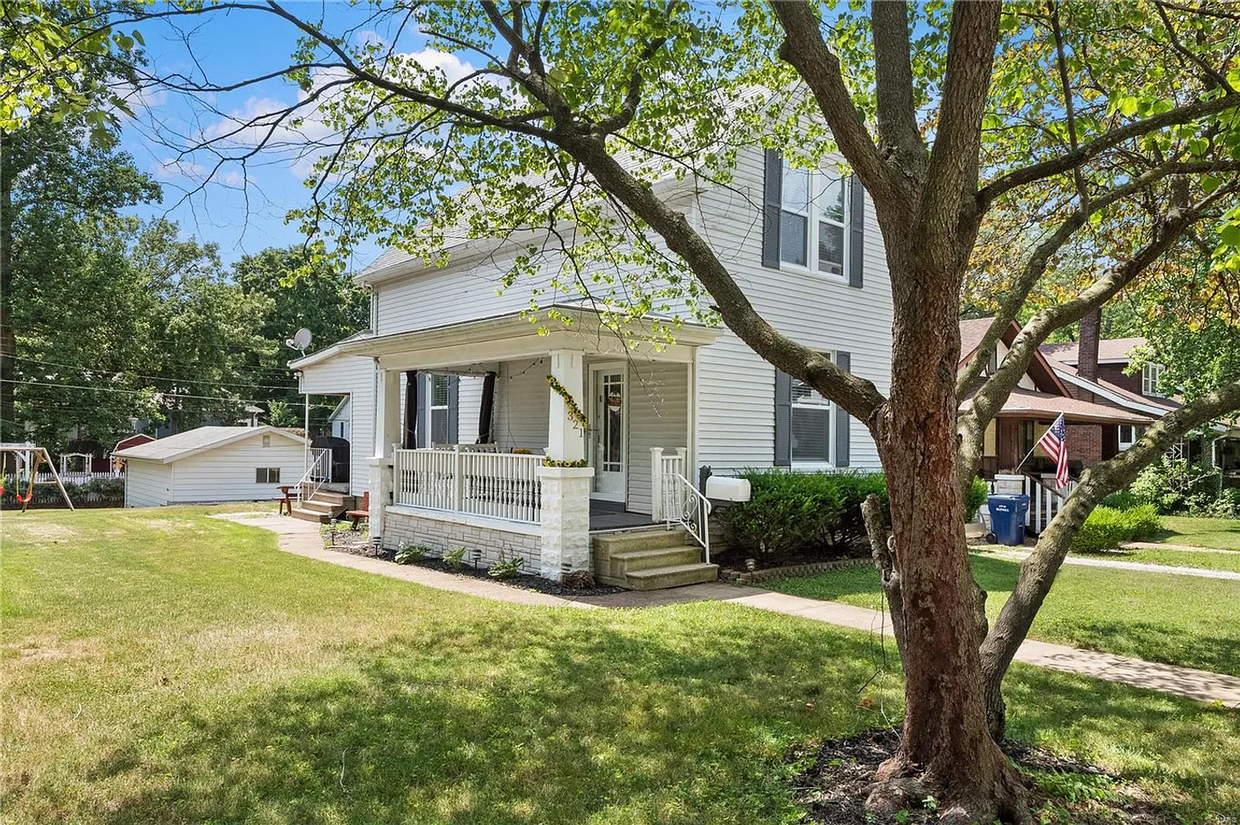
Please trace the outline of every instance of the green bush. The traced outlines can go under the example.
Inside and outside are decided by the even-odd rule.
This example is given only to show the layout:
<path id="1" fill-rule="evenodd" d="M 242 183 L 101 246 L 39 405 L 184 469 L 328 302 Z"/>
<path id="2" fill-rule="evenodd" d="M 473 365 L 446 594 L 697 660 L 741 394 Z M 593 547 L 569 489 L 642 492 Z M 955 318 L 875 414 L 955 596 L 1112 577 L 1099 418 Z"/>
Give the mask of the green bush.
<path id="1" fill-rule="evenodd" d="M 1144 501 L 1153 504 L 1160 514 L 1172 514 L 1200 510 L 1210 506 L 1218 497 L 1218 470 L 1206 464 L 1190 464 L 1187 460 L 1163 457 L 1160 461 L 1145 467 L 1129 487 L 1130 492 Z"/>
<path id="2" fill-rule="evenodd" d="M 964 491 L 965 521 L 969 523 L 976 521 L 978 511 L 982 505 L 986 504 L 989 493 L 989 486 L 985 480 L 975 477 Z"/>
<path id="3" fill-rule="evenodd" d="M 398 550 L 394 557 L 394 561 L 398 564 L 410 564 L 424 560 L 431 553 L 431 548 L 421 545 L 403 545 Z"/>
<path id="4" fill-rule="evenodd" d="M 1126 491 L 1120 491 L 1107 496 L 1102 502 L 1102 506 L 1115 510 L 1126 511 L 1145 504 L 1150 503 L 1133 493 Z"/>
<path id="5" fill-rule="evenodd" d="M 1161 518 L 1153 505 L 1145 504 L 1126 510 L 1118 510 L 1103 505 L 1095 508 L 1073 540 L 1071 546 L 1072 551 L 1091 552 L 1114 549 L 1126 542 L 1144 540 L 1154 537 L 1162 528 Z"/>
<path id="6" fill-rule="evenodd" d="M 769 559 L 788 555 L 795 552 L 831 549 L 837 553 L 844 552 L 866 535 L 860 505 L 870 493 L 878 494 L 886 508 L 886 486 L 883 474 L 859 472 L 835 473 L 799 473 L 780 470 L 753 470 L 739 474 L 751 483 L 751 500 L 734 503 L 722 509 L 720 516 L 729 542 L 757 556 Z"/>

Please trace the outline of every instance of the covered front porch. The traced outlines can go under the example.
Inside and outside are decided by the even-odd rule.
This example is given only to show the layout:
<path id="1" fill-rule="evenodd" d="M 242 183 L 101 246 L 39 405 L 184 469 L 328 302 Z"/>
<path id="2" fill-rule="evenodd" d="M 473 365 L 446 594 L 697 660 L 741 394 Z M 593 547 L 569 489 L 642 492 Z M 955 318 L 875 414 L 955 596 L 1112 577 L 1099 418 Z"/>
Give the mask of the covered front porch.
<path id="1" fill-rule="evenodd" d="M 678 330 L 676 343 L 655 347 L 637 329 L 623 335 L 606 327 L 593 311 L 574 309 L 568 320 L 541 329 L 519 314 L 443 328 L 371 338 L 356 348 L 375 359 L 377 367 L 376 440 L 370 480 L 372 533 L 389 549 L 410 542 L 446 551 L 463 547 L 474 563 L 491 564 L 520 555 L 526 568 L 554 579 L 567 572 L 591 569 L 591 532 L 653 526 L 663 510 L 660 499 L 671 482 L 690 477 L 696 349 L 714 339 L 714 332 L 697 326 Z"/>

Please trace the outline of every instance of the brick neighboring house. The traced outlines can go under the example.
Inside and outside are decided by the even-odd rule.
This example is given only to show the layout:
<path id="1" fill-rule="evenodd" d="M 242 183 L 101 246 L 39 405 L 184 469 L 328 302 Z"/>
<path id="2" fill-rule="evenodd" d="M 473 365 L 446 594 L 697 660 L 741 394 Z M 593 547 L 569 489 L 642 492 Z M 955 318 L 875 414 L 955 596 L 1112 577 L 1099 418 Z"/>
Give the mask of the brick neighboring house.
<path id="1" fill-rule="evenodd" d="M 988 480 L 998 474 L 1020 473 L 1038 477 L 1054 473 L 1050 460 L 1034 445 L 1060 414 L 1064 414 L 1067 431 L 1069 464 L 1075 476 L 1084 468 L 1106 457 L 1107 434 L 1126 428 L 1131 432 L 1150 424 L 1154 414 L 1107 403 L 1094 391 L 1102 388 L 1080 378 L 1075 385 L 1061 373 L 1074 370 L 1039 351 L 1018 385 L 987 429 L 981 473 Z M 972 360 L 993 318 L 961 321 L 962 355 L 959 367 L 962 371 Z M 1002 337 L 996 352 L 984 374 L 990 375 L 1003 360 L 1020 330 L 1019 324 L 1012 322 Z M 1093 388 L 1082 392 L 1081 384 L 1089 385 Z"/>

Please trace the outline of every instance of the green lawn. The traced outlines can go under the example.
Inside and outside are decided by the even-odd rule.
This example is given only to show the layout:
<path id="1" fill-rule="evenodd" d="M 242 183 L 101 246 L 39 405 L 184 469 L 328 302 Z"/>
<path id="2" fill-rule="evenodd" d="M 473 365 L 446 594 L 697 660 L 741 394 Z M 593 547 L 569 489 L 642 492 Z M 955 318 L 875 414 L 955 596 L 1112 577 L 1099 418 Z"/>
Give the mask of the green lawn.
<path id="1" fill-rule="evenodd" d="M 1038 639 L 1240 676 L 1240 582 L 1064 565 L 1029 634 Z M 875 570 L 867 565 L 815 575 L 774 581 L 763 585 L 788 593 L 878 609 L 882 590 Z M 988 591 L 987 608 L 992 620 L 1010 594 L 1018 573 L 1018 561 L 975 554 L 971 562 L 980 585 Z"/>
<path id="2" fill-rule="evenodd" d="M 1092 553 L 1076 553 L 1072 555 L 1084 558 L 1130 562 L 1168 566 L 1202 568 L 1202 569 L 1240 572 L 1240 553 L 1220 552 L 1216 553 L 1196 551 L 1184 551 L 1160 548 L 1142 548 Z"/>
<path id="3" fill-rule="evenodd" d="M 871 636 L 727 604 L 707 603 L 625 612 L 518 607 L 447 594 L 278 552 L 271 534 L 181 509 L 4 514 L 0 523 L 0 701 L 0 821 L 7 823 L 654 823 L 776 823 L 796 821 L 781 762 L 788 746 L 900 718 L 899 686 L 891 675 L 870 680 L 881 658 Z M 1019 666 L 1008 684 L 1012 734 L 1119 770 L 1189 814 L 1240 810 L 1240 722 L 1235 711 Z"/>
<path id="4" fill-rule="evenodd" d="M 1240 551 L 1240 520 L 1222 519 L 1213 519 L 1165 516 L 1163 519 L 1165 531 L 1154 541 L 1198 547 Z"/>

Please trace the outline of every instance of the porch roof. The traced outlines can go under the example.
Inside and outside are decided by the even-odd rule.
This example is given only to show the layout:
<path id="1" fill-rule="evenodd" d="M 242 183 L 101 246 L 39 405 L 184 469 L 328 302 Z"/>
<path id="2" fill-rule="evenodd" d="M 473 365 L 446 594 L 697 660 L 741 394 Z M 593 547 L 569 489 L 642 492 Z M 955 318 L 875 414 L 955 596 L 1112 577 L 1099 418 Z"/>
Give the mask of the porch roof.
<path id="1" fill-rule="evenodd" d="M 673 331 L 674 344 L 657 345 L 648 339 L 655 323 L 672 320 L 654 317 L 631 323 L 627 331 L 630 340 L 605 325 L 599 312 L 579 305 L 553 305 L 552 309 L 569 320 L 549 320 L 544 324 L 533 323 L 524 312 L 516 312 L 413 331 L 370 336 L 342 342 L 338 345 L 340 354 L 377 357 L 385 369 L 432 369 L 545 355 L 554 350 L 580 351 L 588 355 L 620 355 L 637 352 L 658 360 L 691 362 L 693 349 L 714 343 L 718 332 L 701 324 L 683 323 Z"/>
<path id="2" fill-rule="evenodd" d="M 1065 396 L 1058 396 L 1022 389 L 1015 389 L 996 416 L 1002 418 L 1023 418 L 1052 419 L 1063 413 L 1067 423 L 1088 423 L 1146 425 L 1152 422 L 1152 418 L 1120 409 Z M 970 407 L 973 399 L 967 399 L 961 408 Z"/>

